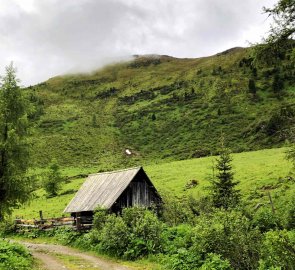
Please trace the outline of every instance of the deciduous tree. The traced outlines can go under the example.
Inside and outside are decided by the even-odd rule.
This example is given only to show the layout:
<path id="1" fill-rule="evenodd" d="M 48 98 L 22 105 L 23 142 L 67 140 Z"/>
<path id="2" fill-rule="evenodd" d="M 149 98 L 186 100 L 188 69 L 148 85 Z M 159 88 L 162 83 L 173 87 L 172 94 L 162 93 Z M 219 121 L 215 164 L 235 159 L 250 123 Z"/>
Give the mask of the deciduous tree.
<path id="1" fill-rule="evenodd" d="M 11 63 L 6 69 L 6 75 L 1 79 L 0 96 L 0 218 L 2 219 L 5 215 L 10 213 L 12 208 L 22 204 L 30 198 L 32 180 L 27 176 L 27 172 L 29 165 L 29 150 L 30 148 L 28 138 L 29 124 L 27 116 L 29 111 L 29 104 L 18 84 L 18 80 L 16 77 L 16 70 Z"/>
<path id="2" fill-rule="evenodd" d="M 57 193 L 60 189 L 63 178 L 62 178 L 59 165 L 58 165 L 56 160 L 53 160 L 50 164 L 48 168 L 49 170 L 44 181 L 44 188 L 47 193 L 48 198 L 49 197 L 53 197 L 57 195 Z"/>

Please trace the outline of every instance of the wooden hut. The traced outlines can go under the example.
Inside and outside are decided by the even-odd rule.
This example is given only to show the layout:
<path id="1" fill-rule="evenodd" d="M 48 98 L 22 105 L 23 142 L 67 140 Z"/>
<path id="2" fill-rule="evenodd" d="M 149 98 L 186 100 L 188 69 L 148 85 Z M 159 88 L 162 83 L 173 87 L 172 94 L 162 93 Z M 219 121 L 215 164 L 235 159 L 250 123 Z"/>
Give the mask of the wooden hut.
<path id="1" fill-rule="evenodd" d="M 87 217 L 91 218 L 93 216 L 93 212 L 97 207 L 101 207 L 107 209 L 111 212 L 119 213 L 125 207 L 139 206 L 148 207 L 154 205 L 159 206 L 162 201 L 159 194 L 142 167 L 128 169 L 94 174 L 89 175 L 87 179 L 76 194 L 75 196 L 64 210 L 65 213 L 71 213 L 72 216 L 77 217 Z"/>

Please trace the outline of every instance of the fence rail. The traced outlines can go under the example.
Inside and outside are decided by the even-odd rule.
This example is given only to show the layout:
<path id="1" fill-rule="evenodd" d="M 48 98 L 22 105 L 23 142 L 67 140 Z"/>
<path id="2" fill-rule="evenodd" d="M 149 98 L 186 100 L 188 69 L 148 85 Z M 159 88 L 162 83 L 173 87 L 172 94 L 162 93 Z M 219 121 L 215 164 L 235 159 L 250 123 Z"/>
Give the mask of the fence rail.
<path id="1" fill-rule="evenodd" d="M 69 226 L 76 227 L 76 221 L 75 219 L 71 217 L 72 218 L 59 218 L 39 219 L 41 220 L 33 219 L 29 220 L 23 219 L 15 219 L 15 226 L 20 229 L 25 228 L 31 228 L 46 229 L 63 226 Z"/>

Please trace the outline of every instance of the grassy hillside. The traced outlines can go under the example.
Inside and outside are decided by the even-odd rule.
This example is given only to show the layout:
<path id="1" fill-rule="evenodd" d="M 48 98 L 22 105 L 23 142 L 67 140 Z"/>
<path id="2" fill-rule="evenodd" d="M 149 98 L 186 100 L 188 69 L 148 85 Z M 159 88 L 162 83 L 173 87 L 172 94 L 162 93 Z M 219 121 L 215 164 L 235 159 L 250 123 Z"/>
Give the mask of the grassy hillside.
<path id="1" fill-rule="evenodd" d="M 50 159 L 55 158 L 65 166 L 99 167 L 103 169 L 134 165 L 161 160 L 176 160 L 206 156 L 217 153 L 216 147 L 221 133 L 225 134 L 229 147 L 236 152 L 283 146 L 287 137 L 285 131 L 292 123 L 289 116 L 295 116 L 294 64 L 287 57 L 279 63 L 280 69 L 270 66 L 262 66 L 258 69 L 253 66 L 250 49 L 235 48 L 214 56 L 196 59 L 179 59 L 167 56 L 140 56 L 131 61 L 108 66 L 91 74 L 70 75 L 53 78 L 45 82 L 27 89 L 37 109 L 32 118 L 37 128 L 33 135 L 34 157 L 40 166 L 46 165 Z M 257 89 L 256 93 L 248 89 L 250 78 L 254 81 Z M 131 150 L 132 156 L 125 155 L 126 149 Z"/>
<path id="2" fill-rule="evenodd" d="M 284 159 L 286 150 L 281 148 L 241 153 L 233 155 L 233 165 L 235 173 L 235 179 L 240 181 L 238 188 L 242 190 L 243 197 L 253 208 L 258 202 L 263 203 L 268 202 L 268 192 L 271 192 L 276 208 L 283 204 L 285 199 L 289 198 L 294 192 L 295 184 L 294 179 L 290 179 L 286 178 L 291 168 L 291 164 Z M 207 193 L 207 189 L 212 171 L 212 163 L 216 157 L 201 158 L 157 164 L 144 167 L 147 173 L 161 194 L 172 196 L 180 197 L 191 194 L 197 198 Z M 80 177 L 73 177 L 73 176 L 98 171 L 95 167 L 86 169 L 80 168 L 67 168 L 62 172 L 68 179 L 57 197 L 47 199 L 44 190 L 40 189 L 35 192 L 35 197 L 30 204 L 15 210 L 12 216 L 22 216 L 26 218 L 39 217 L 39 210 L 43 210 L 44 217 L 57 217 L 61 216 L 63 210 L 72 198 L 85 179 Z M 197 180 L 199 184 L 195 188 L 187 189 L 186 185 L 192 180 Z"/>

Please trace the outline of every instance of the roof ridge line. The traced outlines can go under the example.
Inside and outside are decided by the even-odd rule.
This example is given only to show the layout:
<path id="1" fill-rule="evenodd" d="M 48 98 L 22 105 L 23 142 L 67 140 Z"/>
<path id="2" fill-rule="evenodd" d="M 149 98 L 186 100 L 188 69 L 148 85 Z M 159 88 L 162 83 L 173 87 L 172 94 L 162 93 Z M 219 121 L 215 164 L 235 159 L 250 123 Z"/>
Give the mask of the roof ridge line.
<path id="1" fill-rule="evenodd" d="M 138 170 L 144 167 L 140 166 L 136 166 L 138 167 L 134 167 L 123 169 L 111 171 L 102 172 L 89 174 L 88 177 L 91 176 L 95 175 L 108 174 L 116 173 L 126 171 L 138 169 Z"/>

